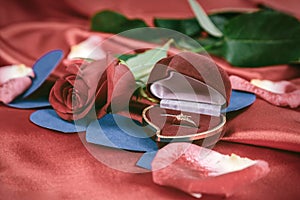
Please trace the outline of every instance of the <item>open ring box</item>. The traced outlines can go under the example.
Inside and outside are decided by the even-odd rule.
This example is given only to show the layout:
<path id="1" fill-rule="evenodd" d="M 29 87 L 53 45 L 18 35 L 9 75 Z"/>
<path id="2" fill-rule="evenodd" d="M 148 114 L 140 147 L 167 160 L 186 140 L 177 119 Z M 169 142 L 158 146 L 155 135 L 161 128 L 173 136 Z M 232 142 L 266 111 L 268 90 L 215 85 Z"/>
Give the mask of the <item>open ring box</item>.
<path id="1" fill-rule="evenodd" d="M 202 55 L 189 52 L 183 52 L 167 58 L 163 59 L 156 64 L 150 75 L 148 87 L 149 93 L 154 97 L 158 99 L 159 103 L 148 107 L 144 109 L 142 115 L 146 123 L 155 129 L 155 140 L 162 146 L 170 142 L 192 142 L 202 146 L 208 147 L 213 145 L 223 136 L 226 117 L 220 111 L 228 105 L 231 92 L 231 87 L 229 79 L 225 71 L 216 65 L 209 57 Z"/>

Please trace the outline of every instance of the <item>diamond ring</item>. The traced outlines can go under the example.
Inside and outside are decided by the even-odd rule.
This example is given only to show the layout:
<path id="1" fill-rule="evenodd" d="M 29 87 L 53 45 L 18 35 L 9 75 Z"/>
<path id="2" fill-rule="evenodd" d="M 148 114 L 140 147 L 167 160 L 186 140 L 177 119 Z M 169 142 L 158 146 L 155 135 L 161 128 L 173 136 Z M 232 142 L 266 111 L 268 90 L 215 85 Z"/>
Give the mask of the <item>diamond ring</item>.
<path id="1" fill-rule="evenodd" d="M 161 114 L 161 116 L 172 117 L 176 118 L 178 121 L 185 121 L 190 123 L 196 127 L 197 127 L 196 123 L 191 119 L 191 116 L 185 115 L 182 113 L 178 114 L 180 115 L 166 114 Z"/>

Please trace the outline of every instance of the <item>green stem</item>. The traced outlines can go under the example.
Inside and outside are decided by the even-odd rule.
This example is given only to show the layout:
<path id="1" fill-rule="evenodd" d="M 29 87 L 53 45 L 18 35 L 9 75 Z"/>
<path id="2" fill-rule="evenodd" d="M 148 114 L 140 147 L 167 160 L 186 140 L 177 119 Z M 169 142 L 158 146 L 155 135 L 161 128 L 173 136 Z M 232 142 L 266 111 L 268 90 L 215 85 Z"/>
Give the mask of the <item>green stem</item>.
<path id="1" fill-rule="evenodd" d="M 217 42 L 216 42 L 210 45 L 207 45 L 200 48 L 198 48 L 191 50 L 192 52 L 199 53 L 206 51 L 208 52 L 213 49 L 214 49 L 223 45 L 224 41 L 222 40 Z"/>

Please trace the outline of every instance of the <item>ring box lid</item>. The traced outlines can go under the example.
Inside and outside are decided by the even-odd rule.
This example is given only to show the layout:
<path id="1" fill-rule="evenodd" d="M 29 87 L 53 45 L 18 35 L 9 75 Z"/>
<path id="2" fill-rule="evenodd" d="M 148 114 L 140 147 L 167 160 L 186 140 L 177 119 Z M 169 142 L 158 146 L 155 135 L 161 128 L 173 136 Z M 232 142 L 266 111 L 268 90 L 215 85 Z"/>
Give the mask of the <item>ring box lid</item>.
<path id="1" fill-rule="evenodd" d="M 206 55 L 198 54 L 190 52 L 182 52 L 172 56 L 170 56 L 159 61 L 154 67 L 150 75 L 148 82 L 148 89 L 151 94 L 160 99 L 160 106 L 172 109 L 180 110 L 216 116 L 220 115 L 222 109 L 228 106 L 231 94 L 231 84 L 228 76 L 225 70 L 218 66 L 211 58 Z"/>
<path id="2" fill-rule="evenodd" d="M 160 80 L 156 81 L 150 86 L 150 90 L 153 95 L 160 99 L 160 107 L 163 108 L 171 109 L 189 112 L 194 113 L 211 115 L 215 116 L 219 116 L 222 108 L 226 105 L 226 99 L 218 91 L 206 84 L 200 81 L 188 76 L 179 73 L 175 71 L 170 71 L 168 76 Z"/>

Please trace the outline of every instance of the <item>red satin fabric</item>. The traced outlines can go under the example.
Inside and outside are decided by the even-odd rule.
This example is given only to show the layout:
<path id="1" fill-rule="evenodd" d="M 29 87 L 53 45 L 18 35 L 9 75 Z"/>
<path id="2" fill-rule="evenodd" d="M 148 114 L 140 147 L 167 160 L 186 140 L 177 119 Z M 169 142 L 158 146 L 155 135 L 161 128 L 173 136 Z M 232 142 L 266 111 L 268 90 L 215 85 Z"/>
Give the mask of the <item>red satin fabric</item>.
<path id="1" fill-rule="evenodd" d="M 186 199 L 193 198 L 176 190 L 155 185 L 152 181 L 151 174 L 136 174 L 121 172 L 110 168 L 98 161 L 86 150 L 77 134 L 67 135 L 41 128 L 31 123 L 28 116 L 35 110 L 19 110 L 0 105 L 0 136 L 0 199 L 133 199 Z M 89 17 L 98 10 L 105 9 L 111 9 L 121 12 L 129 17 L 136 17 L 145 19 L 150 26 L 153 17 L 188 17 L 193 16 L 185 0 L 162 1 L 158 0 L 149 1 L 131 0 L 122 1 L 92 0 L 83 1 L 79 0 L 49 1 L 30 0 L 26 1 L 16 0 L 7 1 L 1 0 L 0 15 L 0 66 L 22 63 L 31 66 L 36 59 L 44 53 L 53 49 L 61 49 L 67 54 L 70 46 L 86 38 L 89 34 Z M 292 151 L 300 152 L 300 110 L 276 107 L 258 98 L 252 106 L 236 113 L 229 114 L 226 133 L 223 139 L 230 142 L 220 142 L 214 149 L 223 153 L 234 153 L 254 159 L 260 159 L 268 161 L 271 171 L 268 176 L 233 195 L 230 199 L 299 199 L 300 161 L 299 154 Z M 300 69 L 290 66 L 265 67 L 257 69 L 240 69 L 232 67 L 220 58 L 214 58 L 216 62 L 226 69 L 231 74 L 239 75 L 247 79 L 255 78 L 275 80 L 292 80 L 299 85 Z M 254 1 L 232 0 L 228 1 L 204 0 L 200 2 L 207 11 L 230 8 L 255 8 Z M 101 147 L 95 147 L 99 152 L 122 165 L 132 167 L 140 154 L 131 154 Z M 278 0 L 260 0 L 274 7 L 291 13 L 300 18 L 300 5 L 297 0 L 282 1 Z M 51 85 L 55 79 L 62 76 L 64 72 L 64 68 L 62 64 L 52 75 L 47 84 Z M 127 45 L 133 45 L 125 41 L 116 41 L 107 45 L 111 47 L 128 49 Z M 203 199 L 219 199 L 212 196 L 204 196 Z M 110 34 L 100 34 L 105 37 Z"/>

